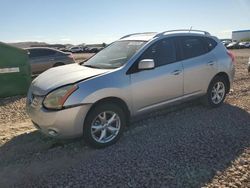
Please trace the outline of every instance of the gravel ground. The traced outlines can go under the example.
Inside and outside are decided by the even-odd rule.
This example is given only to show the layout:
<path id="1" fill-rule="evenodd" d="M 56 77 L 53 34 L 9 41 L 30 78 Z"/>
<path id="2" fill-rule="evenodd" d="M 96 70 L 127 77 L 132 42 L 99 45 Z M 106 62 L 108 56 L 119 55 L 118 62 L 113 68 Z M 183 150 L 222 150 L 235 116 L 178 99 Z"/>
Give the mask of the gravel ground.
<path id="1" fill-rule="evenodd" d="M 233 89 L 227 98 L 226 103 L 217 109 L 208 109 L 196 102 L 190 102 L 152 113 L 132 121 L 125 134 L 117 144 L 101 150 L 97 150 L 87 147 L 81 139 L 60 141 L 45 137 L 33 128 L 25 112 L 25 97 L 17 97 L 0 100 L 0 178 L 0 187 L 131 187 L 250 187 L 250 77 L 246 70 L 247 55 L 250 55 L 250 51 L 244 50 L 236 50 L 237 60 L 236 66 L 237 70 Z"/>
<path id="2" fill-rule="evenodd" d="M 18 96 L 16 97 L 12 97 L 4 99 L 0 99 L 0 124 L 20 122 L 24 121 L 28 119 L 28 117 L 26 113 L 25 108 L 26 97 L 24 96 Z"/>

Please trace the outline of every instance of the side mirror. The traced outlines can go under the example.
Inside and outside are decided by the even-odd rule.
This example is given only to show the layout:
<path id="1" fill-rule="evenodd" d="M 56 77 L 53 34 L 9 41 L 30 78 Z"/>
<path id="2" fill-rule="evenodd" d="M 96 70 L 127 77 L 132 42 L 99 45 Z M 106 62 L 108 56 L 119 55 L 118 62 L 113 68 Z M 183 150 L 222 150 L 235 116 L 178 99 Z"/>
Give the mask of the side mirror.
<path id="1" fill-rule="evenodd" d="M 156 68 L 155 67 L 155 63 L 153 59 L 144 59 L 140 61 L 138 65 L 138 69 L 141 70 L 148 70 Z"/>

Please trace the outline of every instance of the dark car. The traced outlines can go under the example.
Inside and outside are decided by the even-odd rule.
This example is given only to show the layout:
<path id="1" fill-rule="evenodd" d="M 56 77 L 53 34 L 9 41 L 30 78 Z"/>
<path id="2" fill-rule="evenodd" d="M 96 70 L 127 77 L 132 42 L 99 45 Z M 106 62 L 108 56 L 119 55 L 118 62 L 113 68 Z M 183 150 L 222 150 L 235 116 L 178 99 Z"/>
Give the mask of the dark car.
<path id="1" fill-rule="evenodd" d="M 103 49 L 103 47 L 94 47 L 89 49 L 89 53 L 97 53 Z"/>
<path id="2" fill-rule="evenodd" d="M 64 52 L 50 48 L 46 48 L 42 47 L 44 48 L 27 48 L 26 50 L 28 51 L 29 59 L 31 66 L 31 70 L 33 75 L 35 75 L 41 73 L 50 68 L 67 64 L 75 63 L 75 61 L 72 54 L 70 53 Z"/>

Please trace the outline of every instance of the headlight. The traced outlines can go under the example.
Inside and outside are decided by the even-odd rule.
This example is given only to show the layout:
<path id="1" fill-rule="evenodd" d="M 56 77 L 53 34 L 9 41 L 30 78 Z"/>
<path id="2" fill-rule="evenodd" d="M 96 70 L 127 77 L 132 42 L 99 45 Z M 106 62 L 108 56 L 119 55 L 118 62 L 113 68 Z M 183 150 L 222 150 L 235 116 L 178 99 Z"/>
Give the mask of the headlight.
<path id="1" fill-rule="evenodd" d="M 62 109 L 64 104 L 67 99 L 72 93 L 78 89 L 78 86 L 76 85 L 70 85 L 58 89 L 48 94 L 45 98 L 43 102 L 43 104 L 46 108 L 51 109 L 57 110 Z"/>

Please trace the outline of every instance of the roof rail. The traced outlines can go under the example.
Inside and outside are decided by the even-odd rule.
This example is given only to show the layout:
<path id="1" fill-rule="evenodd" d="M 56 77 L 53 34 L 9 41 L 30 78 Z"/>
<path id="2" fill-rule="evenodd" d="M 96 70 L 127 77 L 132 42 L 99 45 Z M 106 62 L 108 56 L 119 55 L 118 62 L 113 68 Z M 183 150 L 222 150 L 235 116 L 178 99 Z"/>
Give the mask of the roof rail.
<path id="1" fill-rule="evenodd" d="M 206 31 L 199 30 L 185 29 L 180 29 L 178 30 L 170 30 L 162 32 L 156 35 L 155 37 L 159 37 L 165 35 L 167 33 L 174 33 L 183 32 L 192 33 L 190 32 L 195 33 L 204 33 L 202 34 L 210 36 L 210 33 Z"/>
<path id="2" fill-rule="evenodd" d="M 124 36 L 119 39 L 123 39 L 131 36 L 138 35 L 143 35 L 143 34 L 147 35 L 152 34 L 156 34 L 156 32 L 144 32 L 140 33 L 135 33 L 127 35 Z"/>

